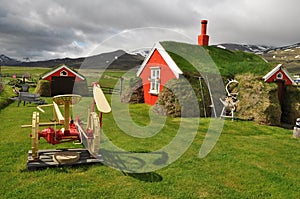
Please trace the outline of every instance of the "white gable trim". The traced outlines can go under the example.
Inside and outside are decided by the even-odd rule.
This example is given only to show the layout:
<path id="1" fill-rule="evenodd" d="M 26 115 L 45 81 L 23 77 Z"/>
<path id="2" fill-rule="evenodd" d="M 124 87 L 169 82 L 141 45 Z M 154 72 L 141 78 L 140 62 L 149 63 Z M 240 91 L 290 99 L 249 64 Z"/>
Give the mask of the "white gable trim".
<path id="1" fill-rule="evenodd" d="M 63 64 L 64 65 L 62 65 L 54 70 L 48 73 L 42 77 L 42 79 L 46 79 L 49 75 L 50 76 L 60 70 L 64 68 L 65 69 L 69 72 L 80 78 L 80 79 L 85 80 L 85 78 L 79 74 L 77 73 L 76 73 L 70 69 L 70 68 Z"/>
<path id="2" fill-rule="evenodd" d="M 275 68 L 273 68 L 270 72 L 266 74 L 263 78 L 265 81 L 271 77 L 273 75 L 281 68 L 282 64 L 278 64 Z"/>
<path id="3" fill-rule="evenodd" d="M 268 73 L 263 77 L 264 81 L 266 81 L 271 77 L 278 71 L 281 69 L 283 72 L 288 78 L 292 83 L 294 85 L 296 84 L 289 74 L 287 70 L 281 65 L 283 64 L 279 64 Z"/>
<path id="4" fill-rule="evenodd" d="M 158 41 L 154 46 L 151 51 L 145 59 L 140 67 L 137 72 L 137 76 L 141 76 L 140 75 L 144 69 L 149 60 L 153 54 L 156 49 L 160 54 L 169 67 L 172 71 L 176 77 L 177 78 L 179 78 L 179 75 L 183 73 L 174 61 L 162 46 Z"/>

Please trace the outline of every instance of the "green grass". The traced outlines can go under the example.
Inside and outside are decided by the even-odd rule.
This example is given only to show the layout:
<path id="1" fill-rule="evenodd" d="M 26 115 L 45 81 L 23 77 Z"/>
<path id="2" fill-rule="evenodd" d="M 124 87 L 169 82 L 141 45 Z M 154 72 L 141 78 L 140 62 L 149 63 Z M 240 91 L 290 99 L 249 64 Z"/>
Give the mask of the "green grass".
<path id="1" fill-rule="evenodd" d="M 0 112 L 1 110 L 1 109 L 5 107 L 10 103 L 12 102 L 8 99 L 14 96 L 16 95 L 13 93 L 13 89 L 9 86 L 8 85 L 4 85 L 4 89 L 0 94 Z"/>
<path id="2" fill-rule="evenodd" d="M 127 71 L 111 70 L 105 70 L 102 74 L 99 80 L 101 87 L 114 88 L 116 85 L 119 86 L 119 78 Z"/>
<path id="3" fill-rule="evenodd" d="M 300 198 L 299 160 L 300 154 L 299 140 L 291 138 L 292 131 L 276 127 L 258 125 L 252 122 L 238 121 L 226 121 L 220 138 L 211 153 L 203 159 L 198 158 L 198 154 L 210 121 L 209 119 L 200 119 L 200 124 L 198 132 L 192 144 L 182 157 L 167 167 L 150 173 L 134 174 L 127 174 L 103 165 L 99 165 L 72 167 L 54 168 L 30 172 L 26 171 L 27 153 L 31 146 L 29 137 L 30 129 L 19 128 L 23 124 L 30 124 L 32 112 L 36 110 L 35 105 L 17 106 L 16 101 L 0 111 L 1 158 L 0 163 L 0 198 L 144 198 L 273 198 Z M 154 150 L 167 144 L 176 134 L 179 124 L 179 118 L 167 118 L 165 126 L 160 133 L 151 138 L 144 139 L 134 138 L 121 132 L 115 123 L 112 114 L 105 114 L 104 119 L 104 130 L 113 143 L 127 150 L 134 151 L 145 151 Z M 148 125 L 150 121 L 148 115 L 149 105 L 130 105 L 130 114 L 139 126 Z M 44 149 L 74 147 L 70 144 L 52 146 L 41 140 L 40 147 Z M 41 114 L 42 121 L 51 118 L 51 113 Z"/>

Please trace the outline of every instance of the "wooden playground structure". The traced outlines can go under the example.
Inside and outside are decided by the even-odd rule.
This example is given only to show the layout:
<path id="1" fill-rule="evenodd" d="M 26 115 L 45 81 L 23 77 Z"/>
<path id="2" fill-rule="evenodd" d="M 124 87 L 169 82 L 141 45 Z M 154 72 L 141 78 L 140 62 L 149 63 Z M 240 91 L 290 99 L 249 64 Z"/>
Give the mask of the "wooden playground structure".
<path id="1" fill-rule="evenodd" d="M 54 96 L 52 99 L 52 104 L 40 105 L 37 108 L 42 112 L 44 112 L 43 107 L 52 106 L 54 115 L 54 122 L 40 123 L 39 112 L 33 112 L 31 125 L 24 125 L 21 127 L 31 127 L 31 141 L 32 145 L 31 150 L 29 150 L 28 156 L 27 169 L 30 170 L 53 166 L 70 165 L 85 164 L 103 162 L 99 151 L 100 147 L 100 137 L 102 129 L 102 119 L 103 113 L 110 113 L 111 108 L 104 95 L 98 83 L 93 84 L 93 104 L 92 109 L 88 114 L 87 123 L 85 127 L 80 119 L 77 115 L 75 120 L 70 119 L 70 106 L 78 104 L 82 100 L 80 95 L 71 94 Z M 84 145 L 86 148 L 72 149 L 39 150 L 39 142 L 40 138 L 44 138 L 48 143 L 54 145 L 67 142 L 76 142 Z M 56 125 L 63 125 L 63 128 L 59 129 L 55 129 Z M 64 107 L 64 114 L 61 114 L 60 107 Z M 41 131 L 40 126 L 49 126 Z M 95 108 L 96 104 L 99 114 L 96 113 Z"/>

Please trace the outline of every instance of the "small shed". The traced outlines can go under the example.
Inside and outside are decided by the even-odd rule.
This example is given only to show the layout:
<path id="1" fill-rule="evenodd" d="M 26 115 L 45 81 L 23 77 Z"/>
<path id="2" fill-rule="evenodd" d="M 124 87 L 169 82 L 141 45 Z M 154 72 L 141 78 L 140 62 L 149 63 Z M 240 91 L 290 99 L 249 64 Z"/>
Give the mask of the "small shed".
<path id="1" fill-rule="evenodd" d="M 50 82 L 51 96 L 59 95 L 64 94 L 69 94 L 73 93 L 74 82 L 78 83 L 77 82 L 85 81 L 85 77 L 84 77 L 73 70 L 71 69 L 67 66 L 63 64 L 63 65 L 57 67 L 43 76 L 42 77 L 43 80 L 47 80 Z"/>
<path id="2" fill-rule="evenodd" d="M 284 68 L 282 64 L 278 64 L 275 68 L 273 68 L 270 72 L 266 74 L 263 78 L 265 82 L 272 83 L 272 82 L 277 83 L 278 87 L 278 97 L 281 107 L 283 104 L 284 97 L 283 99 L 285 89 L 284 89 L 286 85 L 296 85 L 295 81 L 292 78 L 289 74 L 285 67 Z"/>
<path id="3" fill-rule="evenodd" d="M 279 64 L 268 73 L 263 77 L 264 81 L 269 83 L 274 82 L 281 82 L 285 84 L 283 85 L 294 85 L 296 84 L 286 69 L 287 68 L 284 68 L 282 64 Z"/>

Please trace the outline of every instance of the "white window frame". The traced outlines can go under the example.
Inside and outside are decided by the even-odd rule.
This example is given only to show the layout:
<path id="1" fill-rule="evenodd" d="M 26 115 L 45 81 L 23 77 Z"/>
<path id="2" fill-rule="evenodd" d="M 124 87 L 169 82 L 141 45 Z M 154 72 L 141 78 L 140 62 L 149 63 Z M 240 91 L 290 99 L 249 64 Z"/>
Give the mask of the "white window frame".
<path id="1" fill-rule="evenodd" d="M 64 70 L 63 69 L 60 73 L 60 76 L 68 76 L 68 72 Z M 63 74 L 65 71 L 66 75 Z"/>
<path id="2" fill-rule="evenodd" d="M 160 74 L 161 72 L 160 67 L 150 67 L 151 73 L 149 80 L 150 80 L 150 89 L 149 93 L 157 95 L 158 93 L 159 95 L 160 89 Z"/>

